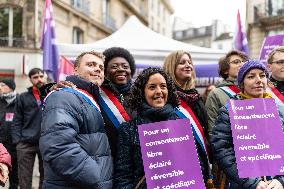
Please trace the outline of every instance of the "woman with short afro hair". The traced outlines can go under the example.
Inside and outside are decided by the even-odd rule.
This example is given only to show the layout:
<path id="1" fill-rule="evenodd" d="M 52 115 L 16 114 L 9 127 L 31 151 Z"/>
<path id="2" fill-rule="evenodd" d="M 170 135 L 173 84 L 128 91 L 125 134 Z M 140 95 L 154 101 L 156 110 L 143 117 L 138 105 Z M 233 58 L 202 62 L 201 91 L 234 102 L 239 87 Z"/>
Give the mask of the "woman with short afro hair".
<path id="1" fill-rule="evenodd" d="M 124 109 L 129 118 L 133 117 L 134 113 L 130 112 L 129 108 L 125 105 L 128 98 L 130 88 L 132 84 L 132 78 L 136 70 L 134 57 L 132 55 L 128 50 L 120 47 L 112 47 L 107 49 L 102 53 L 105 57 L 104 65 L 105 79 L 101 87 L 101 88 L 108 92 L 105 94 L 111 94 L 115 97 L 110 99 L 116 98 L 118 101 L 115 105 L 118 103 L 119 106 Z M 112 115 L 109 115 L 110 110 L 114 112 L 113 115 L 117 115 L 112 107 L 108 110 L 102 109 L 102 114 L 104 118 L 106 131 L 108 135 L 112 153 L 112 154 L 115 159 L 116 153 L 117 135 L 117 131 L 119 124 L 113 119 Z"/>

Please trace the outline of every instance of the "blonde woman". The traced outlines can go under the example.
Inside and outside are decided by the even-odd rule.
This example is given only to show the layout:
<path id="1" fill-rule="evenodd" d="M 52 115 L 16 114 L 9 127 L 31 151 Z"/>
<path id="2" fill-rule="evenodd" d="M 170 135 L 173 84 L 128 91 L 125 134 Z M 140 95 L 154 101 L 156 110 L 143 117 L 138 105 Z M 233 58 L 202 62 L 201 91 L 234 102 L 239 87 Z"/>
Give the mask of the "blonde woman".
<path id="1" fill-rule="evenodd" d="M 175 51 L 169 54 L 165 59 L 163 68 L 165 72 L 171 76 L 175 84 L 177 91 L 181 104 L 178 110 L 181 109 L 185 110 L 187 113 L 183 115 L 178 115 L 181 117 L 187 118 L 195 121 L 192 127 L 194 131 L 195 140 L 197 147 L 198 153 L 203 175 L 205 180 L 209 179 L 208 178 L 209 173 L 208 160 L 208 153 L 206 145 L 206 137 L 205 137 L 207 125 L 207 113 L 201 97 L 197 90 L 195 88 L 195 80 L 196 76 L 194 67 L 190 53 L 185 51 L 179 50 L 181 51 Z M 201 132 L 201 135 L 196 134 Z"/>

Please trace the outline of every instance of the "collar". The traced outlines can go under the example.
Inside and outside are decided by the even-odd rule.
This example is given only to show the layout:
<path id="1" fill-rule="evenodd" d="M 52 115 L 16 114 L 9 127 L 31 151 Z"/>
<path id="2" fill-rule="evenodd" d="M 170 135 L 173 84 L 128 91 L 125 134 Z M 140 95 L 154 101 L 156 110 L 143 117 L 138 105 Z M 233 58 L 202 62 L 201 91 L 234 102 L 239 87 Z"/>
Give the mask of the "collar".
<path id="1" fill-rule="evenodd" d="M 274 85 L 275 87 L 280 86 L 284 86 L 284 81 L 279 81 L 275 79 L 274 79 L 271 75 L 270 80 Z"/>
<path id="2" fill-rule="evenodd" d="M 242 99 L 251 99 L 253 98 L 247 95 L 242 92 L 239 94 Z M 266 92 L 265 91 L 263 98 L 272 98 L 272 95 Z"/>

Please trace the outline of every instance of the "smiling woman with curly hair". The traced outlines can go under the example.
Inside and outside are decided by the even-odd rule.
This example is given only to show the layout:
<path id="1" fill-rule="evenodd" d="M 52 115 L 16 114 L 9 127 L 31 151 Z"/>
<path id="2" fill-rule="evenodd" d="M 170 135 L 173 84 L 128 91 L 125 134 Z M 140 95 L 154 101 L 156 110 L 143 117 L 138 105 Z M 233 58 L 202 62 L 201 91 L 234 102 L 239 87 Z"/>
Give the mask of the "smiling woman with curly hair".
<path id="1" fill-rule="evenodd" d="M 157 73 L 162 75 L 165 79 L 167 86 L 168 91 L 171 91 L 168 95 L 167 103 L 171 104 L 175 107 L 177 107 L 179 103 L 178 96 L 176 92 L 175 84 L 174 83 L 170 76 L 167 74 L 162 70 L 158 68 L 150 68 L 143 70 L 143 72 L 139 75 L 135 81 L 135 82 L 131 89 L 129 99 L 127 103 L 130 108 L 137 111 L 141 110 L 143 102 L 145 102 L 145 95 L 144 88 L 149 79 L 149 77 Z"/>
<path id="2" fill-rule="evenodd" d="M 137 117 L 130 121 L 122 124 L 119 129 L 117 150 L 118 151 L 115 163 L 114 188 L 118 188 L 131 189 L 136 188 L 145 189 L 147 188 L 144 175 L 145 175 L 144 170 L 142 157 L 138 133 L 138 128 L 140 124 L 179 119 L 174 110 L 179 104 L 178 98 L 174 84 L 171 78 L 163 70 L 156 68 L 149 68 L 144 70 L 137 78 L 130 91 L 130 99 L 128 103 L 132 110 L 137 111 Z M 138 183 L 141 183 L 138 188 Z"/>

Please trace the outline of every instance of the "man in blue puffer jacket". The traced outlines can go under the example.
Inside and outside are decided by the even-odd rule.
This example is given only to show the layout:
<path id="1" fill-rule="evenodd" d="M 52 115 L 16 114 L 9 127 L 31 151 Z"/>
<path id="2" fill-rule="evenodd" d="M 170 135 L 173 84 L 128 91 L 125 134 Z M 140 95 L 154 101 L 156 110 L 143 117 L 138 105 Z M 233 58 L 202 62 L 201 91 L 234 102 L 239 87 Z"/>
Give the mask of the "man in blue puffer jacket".
<path id="1" fill-rule="evenodd" d="M 102 83 L 104 78 L 104 58 L 102 54 L 95 52 L 85 52 L 78 56 L 74 64 L 75 72 L 74 76 L 70 76 L 65 79 L 75 84 L 78 88 L 64 88 L 53 92 L 46 97 L 46 105 L 43 115 L 41 136 L 39 146 L 43 158 L 45 175 L 43 188 L 48 189 L 112 189 L 112 180 L 113 164 L 107 136 L 105 132 L 103 119 L 101 115 L 100 110 L 95 101 L 99 94 L 99 87 Z"/>

